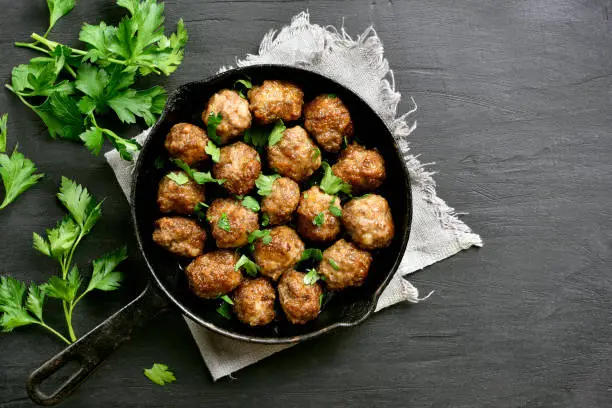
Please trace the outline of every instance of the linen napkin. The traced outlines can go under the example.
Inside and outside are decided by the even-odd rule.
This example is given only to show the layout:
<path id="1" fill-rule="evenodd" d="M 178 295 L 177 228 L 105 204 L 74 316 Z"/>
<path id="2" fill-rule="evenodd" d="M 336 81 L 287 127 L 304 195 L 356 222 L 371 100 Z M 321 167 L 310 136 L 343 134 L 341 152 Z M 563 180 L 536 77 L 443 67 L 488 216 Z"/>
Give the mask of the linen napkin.
<path id="1" fill-rule="evenodd" d="M 258 54 L 250 54 L 235 63 L 239 66 L 267 63 L 298 66 L 330 77 L 357 93 L 382 117 L 397 140 L 408 168 L 412 184 L 413 216 L 410 239 L 399 269 L 379 299 L 376 312 L 401 301 L 419 303 L 419 291 L 402 277 L 473 246 L 483 246 L 481 238 L 470 230 L 468 226 L 457 218 L 456 214 L 436 193 L 432 172 L 428 171 L 409 150 L 408 137 L 416 127 L 416 121 L 409 123 L 410 116 L 416 111 L 416 105 L 411 98 L 413 109 L 397 117 L 397 107 L 401 96 L 395 89 L 393 73 L 384 57 L 383 45 L 372 26 L 354 40 L 343 30 L 311 24 L 308 12 L 302 12 L 294 17 L 289 25 L 279 31 L 271 30 L 262 40 Z M 227 338 L 203 328 L 186 317 L 187 323 L 214 380 L 225 376 L 291 346 L 253 344 Z M 105 155 L 128 199 L 130 195 L 132 172 L 131 164 L 122 160 L 114 149 Z M 143 142 L 149 134 L 146 130 L 135 139 Z"/>

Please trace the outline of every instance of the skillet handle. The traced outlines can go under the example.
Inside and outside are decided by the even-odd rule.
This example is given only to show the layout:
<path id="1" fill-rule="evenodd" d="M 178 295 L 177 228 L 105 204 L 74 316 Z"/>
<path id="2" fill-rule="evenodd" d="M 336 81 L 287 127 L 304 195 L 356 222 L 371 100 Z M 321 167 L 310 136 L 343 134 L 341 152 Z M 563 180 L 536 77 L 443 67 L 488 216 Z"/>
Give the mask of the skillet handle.
<path id="1" fill-rule="evenodd" d="M 123 343 L 130 339 L 134 330 L 144 326 L 149 320 L 168 307 L 167 301 L 158 294 L 157 290 L 148 284 L 141 294 L 134 300 L 61 352 L 43 364 L 29 376 L 26 386 L 28 395 L 35 403 L 45 406 L 55 405 L 62 401 L 75 391 L 101 364 L 108 357 Z M 75 373 L 57 389 L 48 394 L 40 389 L 41 384 L 53 375 L 66 364 L 74 360 L 80 365 Z"/>

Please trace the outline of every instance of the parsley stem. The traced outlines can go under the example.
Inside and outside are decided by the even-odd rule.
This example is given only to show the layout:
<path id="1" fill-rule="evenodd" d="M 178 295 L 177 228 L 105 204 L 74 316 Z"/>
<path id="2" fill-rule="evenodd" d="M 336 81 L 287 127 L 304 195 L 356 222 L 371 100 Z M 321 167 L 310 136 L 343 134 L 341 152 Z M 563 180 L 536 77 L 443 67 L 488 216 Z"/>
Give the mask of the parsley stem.
<path id="1" fill-rule="evenodd" d="M 13 44 L 17 47 L 28 48 L 50 55 L 50 51 L 46 50 L 43 48 L 36 46 L 36 43 L 35 43 L 16 42 Z"/>
<path id="2" fill-rule="evenodd" d="M 37 321 L 36 324 L 41 325 L 39 326 L 43 327 L 49 331 L 54 334 L 67 344 L 69 345 L 72 343 L 68 339 L 51 327 L 42 321 Z"/>
<path id="3" fill-rule="evenodd" d="M 13 87 L 9 84 L 5 84 L 5 87 L 15 94 L 25 105 L 34 110 L 34 106 L 27 102 L 23 96 L 19 93 L 15 91 Z"/>

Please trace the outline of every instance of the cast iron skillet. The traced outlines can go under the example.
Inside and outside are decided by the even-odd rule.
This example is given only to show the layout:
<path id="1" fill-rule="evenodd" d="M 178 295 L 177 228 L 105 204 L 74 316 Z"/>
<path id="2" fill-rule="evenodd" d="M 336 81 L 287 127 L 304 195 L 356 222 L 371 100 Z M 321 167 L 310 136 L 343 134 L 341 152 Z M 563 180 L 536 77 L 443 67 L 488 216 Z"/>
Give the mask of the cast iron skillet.
<path id="1" fill-rule="evenodd" d="M 377 300 L 398 267 L 407 244 L 411 224 L 412 206 L 408 173 L 395 141 L 382 119 L 356 94 L 332 80 L 312 72 L 292 67 L 273 65 L 257 65 L 224 72 L 206 80 L 186 84 L 178 88 L 170 97 L 161 116 L 143 147 L 135 167 L 131 200 L 132 217 L 138 244 L 151 275 L 152 283 L 133 301 L 83 337 L 34 371 L 27 382 L 28 393 L 34 402 L 43 405 L 55 405 L 73 392 L 120 344 L 129 339 L 134 329 L 145 324 L 148 320 L 170 304 L 203 327 L 232 338 L 249 342 L 270 344 L 293 343 L 313 338 L 336 328 L 356 325 L 363 321 L 374 311 Z M 232 88 L 236 80 L 250 78 L 255 85 L 266 79 L 286 79 L 298 84 L 304 90 L 306 101 L 323 92 L 337 94 L 347 106 L 353 118 L 356 139 L 368 147 L 376 147 L 385 158 L 388 177 L 379 191 L 390 204 L 396 230 L 395 236 L 390 246 L 375 253 L 369 276 L 361 287 L 343 291 L 327 298 L 319 318 L 305 325 L 292 325 L 282 318 L 262 328 L 252 328 L 242 324 L 235 319 L 227 320 L 215 311 L 219 301 L 206 301 L 193 296 L 186 285 L 183 270 L 185 262 L 171 256 L 152 242 L 153 223 L 160 216 L 156 204 L 157 184 L 171 166 L 157 170 L 154 162 L 160 157 L 167 157 L 164 147 L 164 139 L 172 125 L 183 121 L 203 126 L 200 116 L 210 96 L 223 88 Z M 42 391 L 39 385 L 69 361 L 77 361 L 81 368 L 51 395 Z M 214 195 L 214 188 L 207 184 L 207 196 Z M 324 159 L 334 158 L 324 154 Z"/>

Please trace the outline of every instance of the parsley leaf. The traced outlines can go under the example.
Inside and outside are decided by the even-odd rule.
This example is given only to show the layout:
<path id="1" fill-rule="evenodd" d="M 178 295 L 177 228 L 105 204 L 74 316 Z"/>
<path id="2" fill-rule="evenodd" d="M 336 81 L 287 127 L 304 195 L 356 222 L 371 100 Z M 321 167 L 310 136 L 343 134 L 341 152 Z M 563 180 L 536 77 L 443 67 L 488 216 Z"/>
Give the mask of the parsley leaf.
<path id="1" fill-rule="evenodd" d="M 15 149 L 11 155 L 0 153 L 0 175 L 5 192 L 4 198 L 0 205 L 0 209 L 4 208 L 14 201 L 17 197 L 38 182 L 44 175 L 42 174 L 35 174 L 36 168 L 33 162 Z"/>
<path id="2" fill-rule="evenodd" d="M 220 296 L 220 298 L 225 302 L 230 305 L 234 305 L 234 301 L 227 295 Z"/>
<path id="3" fill-rule="evenodd" d="M 312 224 L 318 227 L 319 227 L 324 223 L 325 219 L 325 215 L 323 212 L 319 212 L 314 218 L 312 222 Z"/>
<path id="4" fill-rule="evenodd" d="M 218 313 L 225 318 L 229 320 L 232 318 L 232 314 L 230 305 L 228 303 L 224 302 L 216 309 L 217 313 Z"/>
<path id="5" fill-rule="evenodd" d="M 241 203 L 244 207 L 254 212 L 258 212 L 260 210 L 260 206 L 257 200 L 254 198 L 250 196 L 246 196 L 242 199 Z"/>
<path id="6" fill-rule="evenodd" d="M 194 170 L 188 165 L 180 159 L 172 159 L 173 163 L 183 170 L 190 177 L 199 184 L 203 184 L 213 182 L 222 185 L 225 181 L 225 179 L 216 179 L 212 176 L 210 172 L 199 172 Z"/>
<path id="7" fill-rule="evenodd" d="M 245 131 L 244 136 L 244 142 L 252 145 L 259 151 L 267 146 L 269 133 L 265 128 L 250 128 Z"/>
<path id="8" fill-rule="evenodd" d="M 144 370 L 144 375 L 150 380 L 154 383 L 163 386 L 166 384 L 176 381 L 174 373 L 168 369 L 168 366 L 163 364 L 154 363 L 152 367 Z M 117 1 L 121 2 L 122 0 Z"/>
<path id="9" fill-rule="evenodd" d="M 336 217 L 342 217 L 342 209 L 334 205 L 333 200 L 332 203 L 329 208 L 330 213 Z"/>
<path id="10" fill-rule="evenodd" d="M 218 227 L 223 230 L 227 232 L 231 232 L 231 227 L 230 222 L 226 213 L 222 213 L 217 223 Z"/>
<path id="11" fill-rule="evenodd" d="M 334 195 L 341 191 L 349 195 L 350 195 L 351 191 L 351 185 L 345 182 L 340 178 L 334 175 L 328 163 L 324 162 L 323 161 L 322 165 L 324 169 L 324 175 L 322 179 L 320 184 L 320 188 L 327 194 Z"/>
<path id="12" fill-rule="evenodd" d="M 299 261 L 300 262 L 307 261 L 305 260 L 312 259 L 316 261 L 321 261 L 323 258 L 322 252 L 320 249 L 316 248 L 310 248 L 304 250 Z"/>
<path id="13" fill-rule="evenodd" d="M 235 81 L 234 85 L 234 89 L 238 88 L 236 87 L 240 85 L 241 85 L 246 89 L 250 89 L 252 88 L 252 84 L 249 80 L 243 79 Z M 242 89 L 241 89 L 237 91 L 242 98 L 246 99 L 246 96 Z"/>
<path id="14" fill-rule="evenodd" d="M 323 302 L 324 298 L 324 294 L 322 292 L 319 297 L 319 306 L 321 309 Z"/>
<path id="15" fill-rule="evenodd" d="M 268 146 L 273 146 L 277 144 L 282 139 L 283 135 L 283 133 L 286 129 L 286 127 L 281 119 L 279 119 L 274 126 L 274 127 L 271 132 L 268 141 Z"/>
<path id="16" fill-rule="evenodd" d="M 332 93 L 328 93 L 330 94 L 327 94 L 327 98 L 333 99 L 338 97 L 337 96 L 337 95 Z"/>
<path id="17" fill-rule="evenodd" d="M 42 321 L 42 307 L 44 296 L 35 285 L 31 284 L 25 308 L 23 304 L 23 298 L 27 287 L 22 283 L 13 278 L 6 276 L 0 276 L 0 326 L 3 332 L 10 332 L 15 328 L 31 324 L 35 324 Z M 27 312 L 32 312 L 34 316 Z"/>
<path id="18" fill-rule="evenodd" d="M 3 114 L 0 118 L 0 153 L 4 153 L 6 151 L 7 139 L 7 126 L 8 114 Z"/>
<path id="19" fill-rule="evenodd" d="M 189 178 L 185 173 L 181 172 L 171 172 L 166 175 L 166 177 L 175 182 L 178 186 L 188 183 L 189 179 Z"/>
<path id="20" fill-rule="evenodd" d="M 308 270 L 307 274 L 304 276 L 303 281 L 306 285 L 312 285 L 316 283 L 317 281 L 321 279 L 321 277 L 316 270 L 315 268 Z"/>
<path id="21" fill-rule="evenodd" d="M 194 208 L 194 212 L 198 218 L 203 219 L 201 218 L 205 218 L 206 214 L 205 213 L 205 208 L 207 208 L 210 206 L 209 205 L 203 202 L 200 202 L 196 204 Z"/>
<path id="22" fill-rule="evenodd" d="M 49 22 L 49 26 L 47 32 L 50 31 L 59 19 L 70 12 L 74 8 L 75 4 L 75 0 L 47 0 L 47 3 L 50 14 Z"/>
<path id="23" fill-rule="evenodd" d="M 258 177 L 255 182 L 255 184 L 258 189 L 257 193 L 261 196 L 267 196 L 271 194 L 274 181 L 281 176 L 277 174 L 266 176 L 262 173 Z"/>
<path id="24" fill-rule="evenodd" d="M 213 161 L 213 162 L 218 163 L 220 159 L 220 148 L 219 148 L 211 141 L 210 140 L 205 148 L 205 152 L 210 155 Z"/>
<path id="25" fill-rule="evenodd" d="M 263 213 L 262 218 L 262 220 L 261 225 L 264 226 L 264 227 L 269 225 L 270 221 L 269 216 L 267 213 Z"/>
<path id="26" fill-rule="evenodd" d="M 69 212 L 78 225 L 82 230 L 82 235 L 87 234 L 93 227 L 101 216 L 101 208 L 102 202 L 96 204 L 95 201 L 86 188 L 65 177 L 62 177 L 60 190 L 57 196 L 60 201 Z"/>
<path id="27" fill-rule="evenodd" d="M 252 232 L 251 232 L 248 237 L 248 242 L 251 243 L 260 238 L 265 245 L 271 244 L 270 243 L 272 239 L 272 238 L 270 234 L 270 230 L 256 230 Z"/>
<path id="28" fill-rule="evenodd" d="M 213 112 L 208 116 L 207 132 L 208 136 L 212 141 L 218 145 L 222 144 L 221 143 L 221 138 L 217 135 L 216 130 L 218 126 L 223 120 L 221 113 L 216 114 Z"/>
<path id="29" fill-rule="evenodd" d="M 333 259 L 329 258 L 327 260 L 330 265 L 336 270 L 339 270 L 340 268 L 339 266 Z"/>
<path id="30" fill-rule="evenodd" d="M 315 161 L 321 154 L 320 148 L 316 147 L 315 148 L 312 155 L 312 161 Z"/>
<path id="31" fill-rule="evenodd" d="M 258 270 L 259 272 L 259 267 L 256 263 L 249 259 L 246 255 L 242 255 L 237 262 L 234 267 L 234 268 L 237 272 L 240 268 L 244 268 L 247 274 L 254 277 L 257 276 Z"/>
<path id="32" fill-rule="evenodd" d="M 85 293 L 93 290 L 112 291 L 118 289 L 123 278 L 122 273 L 115 270 L 118 265 L 127 258 L 127 251 L 126 247 L 122 247 L 114 251 L 106 254 L 101 257 L 93 261 L 93 270 L 92 275 Z"/>

